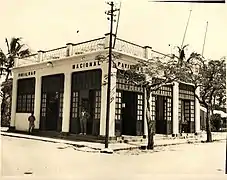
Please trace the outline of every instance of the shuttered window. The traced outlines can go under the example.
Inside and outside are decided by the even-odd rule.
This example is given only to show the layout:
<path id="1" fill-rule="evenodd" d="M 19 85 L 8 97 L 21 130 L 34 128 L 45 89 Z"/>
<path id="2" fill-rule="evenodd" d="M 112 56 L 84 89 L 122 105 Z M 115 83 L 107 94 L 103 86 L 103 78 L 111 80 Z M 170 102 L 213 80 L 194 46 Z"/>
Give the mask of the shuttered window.
<path id="1" fill-rule="evenodd" d="M 35 89 L 35 78 L 28 78 L 24 79 L 19 79 L 18 82 L 17 99 L 17 107 L 16 112 L 19 113 L 30 113 L 34 111 L 34 107 Z"/>

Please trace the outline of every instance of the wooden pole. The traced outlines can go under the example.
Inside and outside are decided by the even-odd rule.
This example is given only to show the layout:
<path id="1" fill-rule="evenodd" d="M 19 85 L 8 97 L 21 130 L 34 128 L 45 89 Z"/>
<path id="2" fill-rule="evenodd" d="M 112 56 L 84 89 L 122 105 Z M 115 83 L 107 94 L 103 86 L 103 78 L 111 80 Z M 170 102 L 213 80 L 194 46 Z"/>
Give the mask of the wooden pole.
<path id="1" fill-rule="evenodd" d="M 115 35 L 114 43 L 113 44 L 113 49 L 115 46 L 117 35 L 118 29 L 120 16 L 121 5 L 121 1 L 120 4 L 118 16 L 116 28 Z"/>
<path id="2" fill-rule="evenodd" d="M 206 24 L 206 28 L 205 32 L 203 45 L 202 50 L 202 55 L 201 53 L 202 57 L 204 53 L 204 49 L 206 40 L 207 31 L 208 27 L 208 20 Z"/>
<path id="3" fill-rule="evenodd" d="M 188 19 L 185 30 L 182 42 L 181 46 L 181 50 L 182 49 L 186 35 L 187 30 L 190 19 L 192 10 L 191 9 L 189 15 Z"/>

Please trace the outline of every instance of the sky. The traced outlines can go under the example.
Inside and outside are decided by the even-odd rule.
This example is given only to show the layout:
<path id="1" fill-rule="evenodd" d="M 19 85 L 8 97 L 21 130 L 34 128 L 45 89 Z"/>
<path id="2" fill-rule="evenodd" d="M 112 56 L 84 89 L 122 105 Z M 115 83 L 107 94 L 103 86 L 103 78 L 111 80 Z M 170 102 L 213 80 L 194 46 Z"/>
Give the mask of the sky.
<path id="1" fill-rule="evenodd" d="M 149 45 L 155 50 L 165 53 L 170 53 L 176 50 L 175 46 L 181 46 L 184 33 L 190 10 L 192 10 L 190 19 L 184 43 L 190 45 L 187 49 L 188 53 L 195 51 L 201 54 L 203 45 L 206 26 L 208 20 L 208 26 L 204 51 L 204 56 L 213 59 L 218 59 L 223 56 L 227 56 L 227 5 L 223 4 L 171 3 L 155 3 L 148 0 L 122 0 L 118 33 L 118 37 L 125 40 L 144 46 Z M 104 36 L 104 34 L 109 32 L 109 22 L 105 13 L 110 7 L 105 2 L 105 0 L 0 0 L 1 8 L 0 20 L 1 24 L 0 33 L 0 48 L 6 50 L 5 38 L 16 37 L 23 37 L 23 41 L 34 51 L 52 49 L 64 46 L 69 42 L 76 43 Z"/>

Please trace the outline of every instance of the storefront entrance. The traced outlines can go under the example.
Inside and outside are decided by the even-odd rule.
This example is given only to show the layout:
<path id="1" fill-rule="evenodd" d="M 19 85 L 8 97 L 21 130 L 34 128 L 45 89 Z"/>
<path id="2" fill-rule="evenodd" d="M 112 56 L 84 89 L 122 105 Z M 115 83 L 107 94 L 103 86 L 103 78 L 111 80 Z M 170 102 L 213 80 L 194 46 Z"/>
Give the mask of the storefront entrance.
<path id="1" fill-rule="evenodd" d="M 40 124 L 40 128 L 41 130 L 50 131 L 56 131 L 60 132 L 62 128 L 62 113 L 63 101 L 64 81 L 64 77 L 63 73 L 58 75 L 54 75 L 42 77 L 42 90 L 41 97 L 42 95 L 41 104 L 41 111 Z"/>
<path id="2" fill-rule="evenodd" d="M 144 98 L 142 93 L 140 93 L 129 91 L 118 91 L 116 94 L 116 98 L 115 125 L 115 135 L 117 136 L 126 135 L 135 136 L 139 135 L 143 135 L 144 119 L 144 102 L 143 98 Z"/>
<path id="3" fill-rule="evenodd" d="M 125 135 L 133 135 L 135 136 L 136 134 L 137 114 L 136 115 L 137 109 L 137 102 L 136 93 L 128 91 L 123 91 L 122 104 L 123 102 L 122 113 L 122 134 Z"/>
<path id="4" fill-rule="evenodd" d="M 156 133 L 159 134 L 171 134 L 172 132 L 172 108 L 171 97 L 161 96 L 157 96 L 156 101 Z"/>
<path id="5" fill-rule="evenodd" d="M 80 120 L 81 114 L 82 109 L 85 108 L 89 115 L 89 117 L 86 122 L 86 125 L 83 124 L 83 127 L 86 126 L 86 135 L 95 135 L 95 136 L 99 135 L 100 124 L 100 120 L 101 98 L 101 70 L 96 70 L 86 71 L 80 72 L 76 72 L 72 74 L 72 81 L 71 102 L 71 107 L 70 128 L 70 132 L 74 134 L 80 134 L 82 131 L 82 126 L 81 126 L 83 122 Z"/>

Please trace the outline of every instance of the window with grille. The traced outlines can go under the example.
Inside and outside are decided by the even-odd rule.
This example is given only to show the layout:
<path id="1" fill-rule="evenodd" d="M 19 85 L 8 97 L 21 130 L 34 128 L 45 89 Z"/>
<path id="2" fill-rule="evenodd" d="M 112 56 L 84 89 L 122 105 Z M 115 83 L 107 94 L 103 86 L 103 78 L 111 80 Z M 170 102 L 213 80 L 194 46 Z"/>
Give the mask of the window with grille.
<path id="1" fill-rule="evenodd" d="M 190 101 L 185 101 L 185 105 L 184 109 L 185 107 L 185 113 L 184 111 L 185 115 L 185 121 L 190 121 Z"/>
<path id="2" fill-rule="evenodd" d="M 167 98 L 166 104 L 167 102 L 166 106 L 167 104 L 166 108 L 167 110 L 166 114 L 167 112 L 166 117 L 167 115 L 167 121 L 171 121 L 172 117 L 171 119 L 172 115 L 172 111 L 171 108 L 172 104 L 171 100 L 172 102 L 171 98 Z"/>
<path id="3" fill-rule="evenodd" d="M 64 95 L 63 97 L 63 92 L 60 92 L 59 99 L 59 117 L 62 117 L 63 115 L 63 99 Z"/>
<path id="4" fill-rule="evenodd" d="M 28 113 L 34 111 L 34 95 L 30 94 L 27 94 L 23 95 L 18 95 L 17 100 L 17 113 Z"/>
<path id="5" fill-rule="evenodd" d="M 101 91 L 96 91 L 95 94 L 95 113 L 94 116 L 95 114 L 95 119 L 100 119 L 101 105 Z"/>
<path id="6" fill-rule="evenodd" d="M 179 87 L 179 98 L 182 99 L 194 100 L 195 96 L 194 95 L 194 90 L 192 86 L 184 84 L 180 84 Z"/>
<path id="7" fill-rule="evenodd" d="M 181 117 L 181 115 L 182 111 L 181 113 L 182 109 L 182 100 L 179 99 L 179 105 L 178 110 L 179 108 L 178 113 L 178 117 L 181 122 L 182 115 Z"/>
<path id="8" fill-rule="evenodd" d="M 139 94 L 137 96 L 137 119 L 138 121 L 142 121 L 143 119 L 143 95 Z"/>
<path id="9" fill-rule="evenodd" d="M 163 86 L 161 87 L 157 90 L 153 92 L 154 95 L 167 96 L 172 96 L 172 86 Z"/>
<path id="10" fill-rule="evenodd" d="M 153 94 L 151 97 L 151 120 L 155 121 L 155 117 L 156 113 L 155 115 L 156 110 L 155 107 L 156 109 L 155 103 L 156 105 L 156 98 Z"/>
<path id="11" fill-rule="evenodd" d="M 191 115 L 191 121 L 194 121 L 195 119 L 195 113 L 194 115 L 195 111 L 194 101 L 190 101 L 190 105 Z"/>
<path id="12" fill-rule="evenodd" d="M 130 82 L 126 79 L 124 78 L 126 77 L 122 77 L 122 76 L 118 70 L 117 75 L 117 80 L 116 84 L 117 82 L 116 88 L 119 90 L 131 91 L 136 92 L 143 92 L 143 87 L 139 85 L 135 85 L 134 83 Z"/>
<path id="13" fill-rule="evenodd" d="M 116 108 L 115 115 L 115 120 L 121 120 L 121 113 L 122 101 L 121 103 L 122 97 L 122 93 L 120 92 L 116 92 L 116 103 L 115 110 Z"/>
<path id="14" fill-rule="evenodd" d="M 116 136 L 120 136 L 121 134 L 122 129 L 121 125 L 122 115 L 122 92 L 117 91 L 116 94 L 115 110 L 115 134 Z"/>
<path id="15" fill-rule="evenodd" d="M 72 93 L 72 118 L 77 118 L 78 116 L 78 111 L 79 97 L 79 92 L 76 91 Z"/>
<path id="16" fill-rule="evenodd" d="M 42 117 L 46 117 L 46 112 L 47 106 L 46 108 L 47 100 L 47 94 L 45 93 L 42 94 L 42 98 L 41 111 L 41 115 Z"/>
<path id="17" fill-rule="evenodd" d="M 18 82 L 17 100 L 17 107 L 16 112 L 19 113 L 29 113 L 34 111 L 34 107 L 35 89 L 35 78 L 29 78 L 25 79 L 19 79 Z"/>

